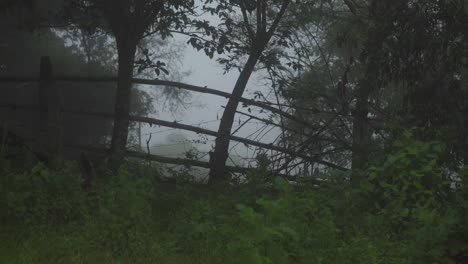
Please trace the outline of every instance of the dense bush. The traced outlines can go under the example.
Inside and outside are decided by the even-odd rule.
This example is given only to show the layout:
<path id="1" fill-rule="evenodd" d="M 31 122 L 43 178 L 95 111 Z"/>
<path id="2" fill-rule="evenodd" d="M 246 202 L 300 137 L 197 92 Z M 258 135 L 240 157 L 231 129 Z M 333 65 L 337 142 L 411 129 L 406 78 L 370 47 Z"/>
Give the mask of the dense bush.
<path id="1" fill-rule="evenodd" d="M 39 164 L 28 172 L 22 173 L 4 171 L 0 179 L 0 204 L 2 227 L 0 233 L 0 263 L 466 263 L 468 254 L 468 214 L 467 189 L 462 180 L 463 171 L 457 177 L 449 174 L 440 158 L 446 150 L 443 144 L 436 142 L 420 142 L 407 134 L 392 145 L 391 152 L 364 172 L 367 180 L 358 188 L 352 187 L 346 182 L 347 175 L 328 176 L 331 180 L 316 187 L 305 183 L 299 189 L 279 177 L 269 185 L 254 186 L 252 182 L 230 190 L 223 190 L 182 182 L 167 182 L 159 180 L 158 171 L 132 165 L 112 177 L 102 177 L 96 180 L 90 189 L 83 189 L 79 169 L 72 163 L 55 172 Z"/>

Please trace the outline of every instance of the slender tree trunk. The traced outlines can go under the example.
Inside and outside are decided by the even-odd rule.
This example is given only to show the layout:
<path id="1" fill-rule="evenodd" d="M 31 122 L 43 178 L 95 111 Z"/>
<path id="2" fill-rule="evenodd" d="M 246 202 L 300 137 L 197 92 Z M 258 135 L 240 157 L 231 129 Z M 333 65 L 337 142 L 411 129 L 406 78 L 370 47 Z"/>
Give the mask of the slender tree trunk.
<path id="1" fill-rule="evenodd" d="M 115 172 L 122 163 L 125 155 L 128 135 L 131 90 L 132 86 L 133 69 L 137 42 L 130 35 L 123 34 L 122 38 L 116 37 L 118 53 L 118 79 L 115 102 L 115 108 L 114 112 L 115 116 L 113 130 L 111 145 L 111 167 Z"/>
<path id="2" fill-rule="evenodd" d="M 468 166 L 468 104 L 466 104 L 463 109 L 462 111 L 463 119 L 463 125 L 462 130 L 461 128 L 463 134 L 461 138 L 462 140 L 461 145 L 462 143 L 463 149 L 463 154 L 464 162 L 465 166 Z"/>
<path id="3" fill-rule="evenodd" d="M 379 54 L 382 44 L 386 37 L 387 33 L 374 25 L 369 28 L 369 36 L 367 40 L 366 47 L 367 53 L 363 62 L 365 65 L 365 72 L 359 84 L 356 99 L 356 108 L 353 115 L 353 134 L 352 157 L 352 168 L 354 172 L 351 179 L 352 184 L 356 186 L 361 182 L 362 174 L 355 171 L 365 168 L 369 160 L 371 153 L 371 145 L 372 135 L 374 131 L 369 124 L 367 117 L 369 113 L 369 101 L 372 91 L 378 90 L 378 78 L 380 65 L 379 64 L 380 58 Z M 371 19 L 379 24 L 379 15 L 381 10 L 386 8 L 384 2 L 380 2 L 375 0 L 369 0 L 368 12 Z"/>
<path id="4" fill-rule="evenodd" d="M 356 107 L 353 116 L 354 117 L 353 124 L 352 164 L 353 171 L 363 169 L 367 165 L 371 152 L 371 145 L 372 135 L 374 131 L 372 127 L 370 126 L 368 118 L 369 110 L 369 101 L 372 91 L 378 90 L 378 75 L 379 69 L 378 60 L 379 62 L 378 49 L 381 44 L 380 38 L 370 39 L 371 47 L 372 47 L 366 61 L 366 70 L 359 84 L 356 99 Z M 360 173 L 353 173 L 351 181 L 353 185 L 358 185 L 362 179 Z"/>
<path id="5" fill-rule="evenodd" d="M 369 142 L 371 138 L 371 133 L 367 118 L 369 111 L 368 106 L 368 102 L 371 89 L 370 84 L 366 79 L 362 84 L 358 91 L 357 99 L 356 104 L 356 108 L 354 113 L 353 128 L 352 163 L 352 170 L 360 169 L 364 168 L 368 160 L 368 148 Z M 354 182 L 358 179 L 353 179 Z"/>
<path id="6" fill-rule="evenodd" d="M 214 152 L 211 154 L 210 159 L 211 168 L 209 176 L 209 182 L 212 184 L 225 182 L 228 178 L 228 173 L 225 164 L 229 154 L 228 153 L 230 141 L 230 135 L 235 115 L 240 99 L 244 92 L 251 75 L 262 53 L 257 51 L 251 54 L 244 68 L 241 72 L 233 89 L 232 96 L 229 100 L 224 111 L 218 131 L 218 137 L 216 138 L 216 142 Z"/>
<path id="7" fill-rule="evenodd" d="M 138 150 L 142 150 L 142 126 L 141 122 L 138 122 Z"/>

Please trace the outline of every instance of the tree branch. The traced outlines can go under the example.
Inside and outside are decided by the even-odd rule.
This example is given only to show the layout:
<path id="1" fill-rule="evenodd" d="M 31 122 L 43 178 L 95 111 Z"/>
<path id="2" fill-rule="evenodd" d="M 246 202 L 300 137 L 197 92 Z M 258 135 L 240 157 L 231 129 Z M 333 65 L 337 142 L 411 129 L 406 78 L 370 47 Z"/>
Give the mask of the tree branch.
<path id="1" fill-rule="evenodd" d="M 287 9 L 291 0 L 284 0 L 284 1 L 279 12 L 275 18 L 267 34 L 270 38 L 276 30 L 279 24 Z"/>

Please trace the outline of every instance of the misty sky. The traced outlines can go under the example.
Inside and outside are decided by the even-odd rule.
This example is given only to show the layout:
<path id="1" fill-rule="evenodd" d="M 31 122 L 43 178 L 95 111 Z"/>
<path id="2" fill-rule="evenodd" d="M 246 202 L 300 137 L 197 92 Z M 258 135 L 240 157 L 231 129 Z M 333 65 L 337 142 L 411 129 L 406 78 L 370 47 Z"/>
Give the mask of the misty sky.
<path id="1" fill-rule="evenodd" d="M 195 85 L 204 86 L 211 88 L 228 92 L 232 91 L 239 73 L 236 68 L 225 74 L 222 65 L 205 55 L 203 51 L 199 52 L 187 45 L 184 56 L 182 71 L 189 71 L 192 73 L 183 79 L 183 82 Z M 181 123 L 195 125 L 212 130 L 217 131 L 223 111 L 222 107 L 227 103 L 227 99 L 222 97 L 205 94 L 192 93 L 192 101 L 194 106 L 180 107 L 180 111 L 174 113 L 166 109 L 161 109 L 161 103 L 157 108 L 158 110 L 155 116 L 160 119 L 172 121 L 176 120 Z M 270 126 L 263 130 L 262 136 L 250 135 L 265 126 L 258 121 L 252 120 L 238 131 L 236 135 L 258 140 L 267 143 L 271 143 L 278 136 L 279 130 Z M 151 144 L 162 145 L 169 144 L 166 140 L 167 135 L 178 131 L 184 134 L 191 140 L 201 139 L 199 134 L 162 127 L 154 127 L 144 126 L 143 131 L 143 144 L 145 144 L 150 132 L 152 134 Z M 258 73 L 254 73 L 251 78 L 246 91 L 244 97 L 249 98 L 253 98 L 253 92 L 258 91 L 263 91 L 265 95 L 270 91 L 269 87 L 265 85 L 262 74 Z M 239 155 L 248 158 L 254 158 L 253 147 L 249 150 L 242 144 L 238 144 L 230 153 L 234 156 Z M 205 144 L 199 144 L 195 146 L 202 151 L 209 151 L 215 142 L 209 141 Z M 243 121 L 248 120 L 245 116 L 237 115 L 234 124 L 233 131 L 239 126 L 239 117 Z M 259 108 L 252 107 L 251 109 L 253 114 L 267 118 L 269 113 L 265 114 L 259 113 Z M 179 36 L 175 39 L 179 42 L 186 42 L 187 38 Z M 238 109 L 244 112 L 248 112 L 247 109 L 241 107 Z M 214 138 L 208 136 L 208 140 L 213 140 Z M 231 147 L 238 143 L 233 141 Z"/>

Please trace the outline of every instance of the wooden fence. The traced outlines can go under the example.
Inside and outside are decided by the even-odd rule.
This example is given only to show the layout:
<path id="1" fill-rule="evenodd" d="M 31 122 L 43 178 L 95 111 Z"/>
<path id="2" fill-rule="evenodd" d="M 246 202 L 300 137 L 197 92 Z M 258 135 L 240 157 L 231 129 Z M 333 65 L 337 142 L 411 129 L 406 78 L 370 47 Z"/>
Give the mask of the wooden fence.
<path id="1" fill-rule="evenodd" d="M 76 109 L 68 109 L 60 104 L 60 87 L 51 83 L 64 82 L 82 83 L 87 82 L 97 83 L 102 82 L 117 82 L 117 77 L 110 76 L 94 77 L 59 76 L 53 75 L 50 61 L 46 56 L 41 59 L 40 77 L 0 77 L 0 83 L 39 83 L 38 105 L 24 105 L 0 102 L 0 108 L 23 109 L 35 111 L 40 111 L 39 146 L 49 154 L 60 156 L 63 147 L 77 148 L 88 151 L 108 153 L 109 149 L 99 149 L 88 146 L 63 146 L 62 137 L 62 125 L 63 113 L 70 113 L 114 119 L 114 114 Z M 268 144 L 249 139 L 231 135 L 231 140 L 258 147 L 283 153 L 293 158 L 298 158 L 338 170 L 348 170 L 336 164 L 309 155 L 301 150 L 301 146 L 290 148 L 283 147 L 272 144 Z M 156 86 L 162 86 L 230 98 L 231 94 L 217 90 L 183 83 L 163 80 L 151 80 L 134 78 L 132 83 Z M 147 117 L 135 116 L 131 115 L 129 120 L 167 127 L 174 128 L 217 137 L 217 132 L 199 127 Z M 128 150 L 127 155 L 131 157 L 150 160 L 168 164 L 187 165 L 209 168 L 210 164 L 204 161 L 166 157 Z M 263 102 L 241 97 L 240 102 L 247 105 L 261 108 L 310 128 L 317 129 L 298 117 L 274 107 L 274 103 Z M 246 172 L 249 168 L 231 166 L 227 168 L 233 172 Z M 267 120 L 251 116 L 268 124 L 273 124 L 287 130 L 286 128 Z M 308 136 L 309 140 L 319 139 L 319 133 Z M 244 113 L 240 114 L 249 115 Z"/>

